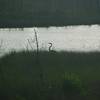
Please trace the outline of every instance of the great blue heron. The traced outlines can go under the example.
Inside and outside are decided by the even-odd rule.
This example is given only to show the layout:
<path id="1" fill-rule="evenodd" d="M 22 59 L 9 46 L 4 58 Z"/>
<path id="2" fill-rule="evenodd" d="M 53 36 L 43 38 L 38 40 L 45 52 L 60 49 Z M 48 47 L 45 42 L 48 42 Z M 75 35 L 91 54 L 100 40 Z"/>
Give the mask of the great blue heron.
<path id="1" fill-rule="evenodd" d="M 55 52 L 53 53 L 57 52 L 53 50 L 52 49 L 53 44 L 51 43 L 47 43 L 50 44 L 49 48 L 49 52 Z"/>
<path id="2" fill-rule="evenodd" d="M 52 47 L 52 43 L 47 43 L 50 44 L 49 48 L 49 52 L 50 52 Z"/>

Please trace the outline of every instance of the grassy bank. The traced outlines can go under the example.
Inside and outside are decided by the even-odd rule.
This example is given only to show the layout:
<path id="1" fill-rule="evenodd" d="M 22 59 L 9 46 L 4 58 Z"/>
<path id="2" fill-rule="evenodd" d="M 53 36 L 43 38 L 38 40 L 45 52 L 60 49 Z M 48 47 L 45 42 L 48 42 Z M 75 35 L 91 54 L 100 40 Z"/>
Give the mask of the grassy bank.
<path id="1" fill-rule="evenodd" d="M 37 53 L 34 51 L 24 51 L 20 52 L 12 52 L 0 58 L 0 99 L 2 98 L 8 100 L 99 100 L 100 98 L 100 52 L 83 53 L 81 52 L 53 52 L 41 51 L 39 52 L 39 56 L 37 59 Z"/>

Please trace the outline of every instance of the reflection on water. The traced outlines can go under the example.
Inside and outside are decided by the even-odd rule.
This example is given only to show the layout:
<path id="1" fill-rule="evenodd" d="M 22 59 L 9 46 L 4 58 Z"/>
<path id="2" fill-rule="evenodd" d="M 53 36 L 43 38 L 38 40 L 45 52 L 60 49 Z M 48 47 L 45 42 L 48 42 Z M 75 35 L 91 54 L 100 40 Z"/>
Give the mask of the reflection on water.
<path id="1" fill-rule="evenodd" d="M 49 45 L 47 44 L 50 42 L 54 43 L 53 44 L 53 49 L 58 50 L 67 50 L 82 51 L 99 50 L 100 48 L 100 26 L 98 25 L 93 25 L 91 26 L 75 26 L 63 27 L 59 27 L 41 28 L 36 28 L 37 34 L 38 32 L 38 37 L 40 49 L 44 49 L 48 50 Z M 5 52 L 12 49 L 20 50 L 28 48 L 29 49 L 31 49 L 31 46 L 30 46 L 28 41 L 29 39 L 34 50 L 36 47 L 34 39 L 34 28 L 25 28 L 23 29 L 0 29 L 0 40 L 3 41 L 2 46 L 3 52 L 5 49 Z"/>

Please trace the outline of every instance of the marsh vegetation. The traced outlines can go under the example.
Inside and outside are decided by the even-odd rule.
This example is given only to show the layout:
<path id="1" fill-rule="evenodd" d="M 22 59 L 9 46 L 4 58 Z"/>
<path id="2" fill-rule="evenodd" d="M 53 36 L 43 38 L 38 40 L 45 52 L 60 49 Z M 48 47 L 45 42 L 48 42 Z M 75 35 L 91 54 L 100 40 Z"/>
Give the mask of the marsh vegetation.
<path id="1" fill-rule="evenodd" d="M 36 51 L 22 51 L 20 52 L 12 52 L 0 58 L 0 98 L 8 100 L 57 100 L 95 100 L 93 99 L 98 100 L 100 99 L 100 94 L 99 96 L 100 90 L 100 85 L 99 87 L 100 81 L 100 54 L 99 52 L 84 53 L 82 52 L 59 52 L 51 53 L 47 51 L 39 51 L 39 64 L 36 59 L 37 53 Z"/>
<path id="2" fill-rule="evenodd" d="M 11 100 L 76 100 L 99 100 L 100 98 L 100 53 L 97 47 L 98 52 L 96 51 L 92 51 L 89 47 L 90 52 L 76 51 L 55 51 L 57 50 L 51 47 L 53 47 L 55 42 L 50 41 L 46 42 L 48 46 L 48 48 L 42 49 L 40 47 L 40 41 L 36 30 L 30 32 L 34 32 L 31 36 L 31 38 L 27 39 L 28 47 L 26 44 L 26 49 L 19 51 L 13 49 L 1 57 L 0 58 L 0 99 Z M 98 31 L 99 33 L 99 28 L 96 27 L 89 28 L 93 30 L 98 29 L 95 38 L 90 38 L 94 40 L 95 41 L 91 43 L 88 45 L 92 44 L 92 48 L 94 46 L 93 43 L 97 45 L 98 46 L 97 44 L 99 40 L 99 36 Z M 15 39 L 19 39 L 19 37 L 15 36 L 13 37 L 13 32 L 20 32 L 21 31 L 18 31 L 10 30 L 9 34 L 11 40 L 13 38 L 13 40 L 9 43 L 13 43 Z M 5 46 L 5 44 L 1 39 L 0 47 L 0 51 L 2 51 L 2 48 L 5 49 L 1 46 Z M 90 37 L 91 33 L 94 37 L 94 30 L 93 33 L 88 30 L 90 32 L 88 35 L 84 36 L 84 39 L 88 39 L 86 37 Z M 5 31 L 0 31 L 5 33 L 3 33 L 3 38 L 7 37 Z M 75 37 L 79 37 L 78 39 L 82 36 L 83 36 L 83 32 L 81 35 L 77 36 L 77 33 Z M 79 40 L 80 41 L 80 45 L 82 45 L 82 41 Z M 84 31 L 87 31 L 86 27 L 85 27 Z M 66 35 L 71 38 L 70 35 Z M 67 43 L 67 47 L 70 46 Z M 80 49 L 82 47 L 78 45 Z M 97 41 L 94 39 L 98 39 L 98 41 Z M 50 37 L 47 34 L 48 38 Z M 82 29 L 81 27 L 78 29 Z M 63 36 L 62 34 L 59 36 Z M 87 44 L 90 42 L 86 42 Z M 21 30 L 22 31 L 21 32 L 25 32 Z M 23 34 L 20 35 L 23 36 Z M 21 39 L 22 41 L 22 36 Z M 66 45 L 65 43 L 64 46 Z M 16 46 L 18 45 L 13 45 Z"/>

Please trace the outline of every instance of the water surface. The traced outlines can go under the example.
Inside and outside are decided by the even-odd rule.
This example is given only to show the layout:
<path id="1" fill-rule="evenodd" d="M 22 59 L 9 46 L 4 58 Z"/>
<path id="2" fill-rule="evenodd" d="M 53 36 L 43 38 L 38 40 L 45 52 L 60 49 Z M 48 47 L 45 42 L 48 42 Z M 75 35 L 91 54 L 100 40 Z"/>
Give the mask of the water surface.
<path id="1" fill-rule="evenodd" d="M 87 26 L 81 25 L 82 26 L 77 26 L 61 27 L 57 27 L 41 28 L 37 28 L 35 27 L 36 32 L 37 30 L 39 44 L 39 48 L 42 50 L 48 50 L 49 44 L 48 44 L 49 42 L 53 43 L 53 49 L 56 50 L 74 51 L 99 51 L 100 49 L 100 26 L 98 25 Z M 30 49 L 36 49 L 35 39 L 34 34 L 34 27 L 32 28 L 24 28 L 23 30 L 15 29 L 0 29 L 0 40 L 3 41 L 1 51 L 4 52 L 8 52 L 8 51 L 13 49 L 18 50 L 22 50 L 27 48 Z M 28 41 L 28 39 L 30 41 L 30 45 Z"/>

